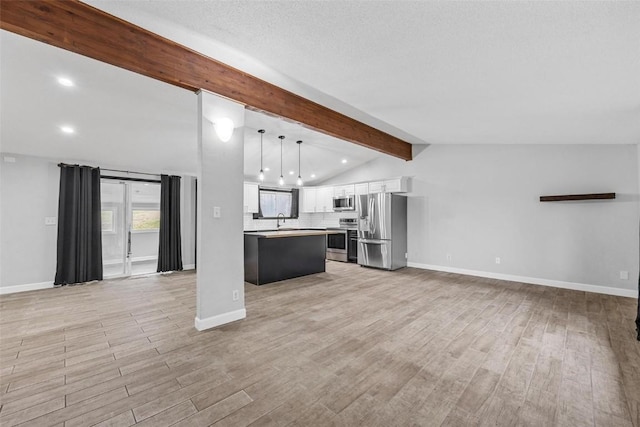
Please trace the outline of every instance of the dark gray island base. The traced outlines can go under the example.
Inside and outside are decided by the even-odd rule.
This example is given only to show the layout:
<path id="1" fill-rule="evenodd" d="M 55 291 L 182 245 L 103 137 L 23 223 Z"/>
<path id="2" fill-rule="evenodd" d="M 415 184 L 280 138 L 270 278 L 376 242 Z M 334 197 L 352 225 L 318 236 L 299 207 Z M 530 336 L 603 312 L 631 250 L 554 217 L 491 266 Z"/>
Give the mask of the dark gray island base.
<path id="1" fill-rule="evenodd" d="M 326 238 L 326 232 L 315 231 L 305 233 L 284 231 L 245 233 L 244 238 L 244 263 L 245 281 L 256 285 L 260 285 L 321 272 L 325 272 Z"/>

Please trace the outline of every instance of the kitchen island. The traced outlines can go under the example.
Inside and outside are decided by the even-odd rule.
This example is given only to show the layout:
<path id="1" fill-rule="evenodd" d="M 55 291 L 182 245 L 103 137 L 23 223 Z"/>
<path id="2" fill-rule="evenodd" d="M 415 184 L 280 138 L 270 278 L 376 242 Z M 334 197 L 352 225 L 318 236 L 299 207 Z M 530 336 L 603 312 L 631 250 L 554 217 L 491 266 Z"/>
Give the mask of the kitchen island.
<path id="1" fill-rule="evenodd" d="M 302 230 L 257 231 L 244 233 L 244 261 L 245 281 L 256 285 L 260 285 L 321 272 L 325 272 L 326 240 L 327 230 Z"/>

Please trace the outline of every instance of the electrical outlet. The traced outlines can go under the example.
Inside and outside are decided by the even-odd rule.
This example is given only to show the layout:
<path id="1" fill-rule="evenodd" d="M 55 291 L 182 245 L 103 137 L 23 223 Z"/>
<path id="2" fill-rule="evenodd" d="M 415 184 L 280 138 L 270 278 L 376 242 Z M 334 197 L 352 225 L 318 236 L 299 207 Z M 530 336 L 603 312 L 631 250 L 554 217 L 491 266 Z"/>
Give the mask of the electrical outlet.
<path id="1" fill-rule="evenodd" d="M 452 261 L 452 254 L 448 253 L 446 255 L 446 260 L 448 261 Z"/>
<path id="2" fill-rule="evenodd" d="M 238 290 L 234 290 L 232 293 L 233 301 L 238 301 L 239 299 L 239 292 Z"/>
<path id="3" fill-rule="evenodd" d="M 501 258 L 500 257 L 496 257 L 495 259 L 495 263 L 498 264 L 502 263 L 501 262 Z"/>
<path id="4" fill-rule="evenodd" d="M 405 259 L 408 259 L 408 253 L 405 253 Z"/>
<path id="5" fill-rule="evenodd" d="M 628 271 L 620 271 L 619 274 L 620 279 L 624 280 L 628 280 L 629 279 L 629 275 Z"/>
<path id="6" fill-rule="evenodd" d="M 56 225 L 57 221 L 56 222 L 56 217 L 45 217 L 45 225 L 52 226 L 52 225 Z"/>
<path id="7" fill-rule="evenodd" d="M 213 208 L 213 214 L 214 218 L 220 218 L 221 216 L 221 208 L 216 206 L 216 207 Z"/>

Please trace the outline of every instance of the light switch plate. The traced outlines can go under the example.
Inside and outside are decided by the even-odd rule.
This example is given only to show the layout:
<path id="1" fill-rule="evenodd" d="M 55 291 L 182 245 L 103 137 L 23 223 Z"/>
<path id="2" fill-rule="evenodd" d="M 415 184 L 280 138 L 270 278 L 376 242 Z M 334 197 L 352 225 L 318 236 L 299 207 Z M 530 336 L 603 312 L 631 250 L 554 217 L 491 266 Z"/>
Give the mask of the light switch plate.
<path id="1" fill-rule="evenodd" d="M 619 275 L 620 279 L 624 280 L 628 280 L 629 279 L 629 275 L 628 271 L 620 271 Z"/>
<path id="2" fill-rule="evenodd" d="M 57 224 L 57 218 L 55 217 L 45 217 L 45 225 L 52 226 Z"/>
<path id="3" fill-rule="evenodd" d="M 216 206 L 213 210 L 213 214 L 214 218 L 220 218 L 221 216 L 221 208 Z"/>

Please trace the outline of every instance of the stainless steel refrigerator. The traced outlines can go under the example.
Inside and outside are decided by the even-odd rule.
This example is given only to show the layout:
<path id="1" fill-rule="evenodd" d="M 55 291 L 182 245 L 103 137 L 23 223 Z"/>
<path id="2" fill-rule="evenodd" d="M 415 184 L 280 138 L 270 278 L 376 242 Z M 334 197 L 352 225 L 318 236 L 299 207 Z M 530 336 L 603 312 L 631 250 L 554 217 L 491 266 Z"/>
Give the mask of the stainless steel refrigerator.
<path id="1" fill-rule="evenodd" d="M 391 270 L 395 270 L 406 266 L 407 240 L 407 198 L 396 194 L 386 193 L 377 193 L 357 196 L 358 224 L 358 264 L 365 266 Z"/>

